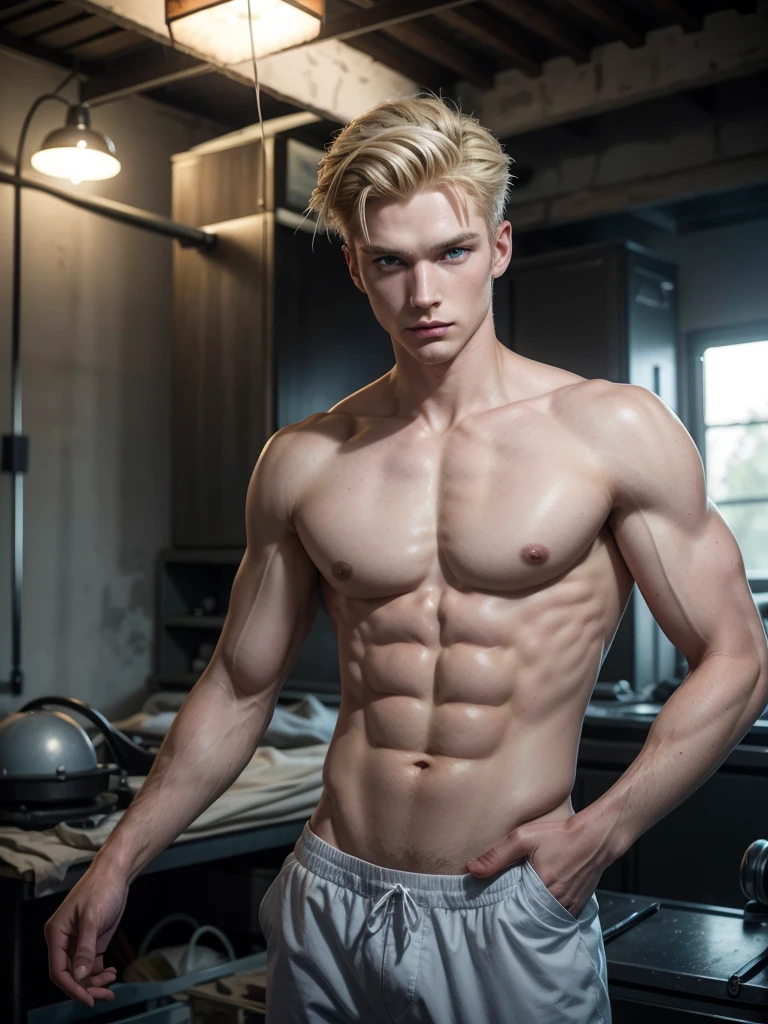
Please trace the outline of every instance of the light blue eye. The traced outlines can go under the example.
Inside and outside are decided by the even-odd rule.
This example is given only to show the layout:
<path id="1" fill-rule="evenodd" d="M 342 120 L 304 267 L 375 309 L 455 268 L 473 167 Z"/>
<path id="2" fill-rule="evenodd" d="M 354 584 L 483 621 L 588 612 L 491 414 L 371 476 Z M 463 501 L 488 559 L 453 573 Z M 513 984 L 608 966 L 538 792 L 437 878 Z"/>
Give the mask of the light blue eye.
<path id="1" fill-rule="evenodd" d="M 447 251 L 446 255 L 449 255 L 451 253 L 458 253 L 462 254 L 468 251 L 466 248 L 458 247 Z"/>

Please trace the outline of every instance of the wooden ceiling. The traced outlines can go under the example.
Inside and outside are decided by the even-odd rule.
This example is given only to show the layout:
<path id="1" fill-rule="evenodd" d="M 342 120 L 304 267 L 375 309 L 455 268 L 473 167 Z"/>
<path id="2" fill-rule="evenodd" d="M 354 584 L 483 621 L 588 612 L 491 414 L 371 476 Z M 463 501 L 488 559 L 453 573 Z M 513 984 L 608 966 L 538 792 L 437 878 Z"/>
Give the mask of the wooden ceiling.
<path id="1" fill-rule="evenodd" d="M 532 76 L 539 75 L 543 62 L 560 55 L 585 63 L 594 47 L 619 39 L 631 47 L 642 46 L 647 32 L 676 23 L 686 32 L 699 29 L 705 15 L 727 8 L 753 14 L 756 0 L 471 0 L 450 6 L 424 0 L 328 0 L 324 35 L 342 37 L 345 42 L 424 86 L 451 96 L 456 82 L 463 79 L 484 90 L 492 89 L 495 73 L 515 67 Z M 0 0 L 0 46 L 71 68 L 75 67 L 87 77 L 83 97 L 95 103 L 138 91 L 185 110 L 212 118 L 227 127 L 239 127 L 254 122 L 252 90 L 191 58 L 114 23 L 70 0 Z M 272 117 L 293 111 L 295 107 L 263 95 L 263 116 Z"/>

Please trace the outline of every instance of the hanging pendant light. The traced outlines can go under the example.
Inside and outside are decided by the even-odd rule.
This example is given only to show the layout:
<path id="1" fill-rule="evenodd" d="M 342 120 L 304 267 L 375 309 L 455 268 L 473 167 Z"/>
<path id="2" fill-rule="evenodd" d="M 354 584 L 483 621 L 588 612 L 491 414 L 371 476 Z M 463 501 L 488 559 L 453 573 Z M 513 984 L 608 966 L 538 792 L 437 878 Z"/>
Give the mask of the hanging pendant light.
<path id="1" fill-rule="evenodd" d="M 212 63 L 222 66 L 234 65 L 252 59 L 249 26 L 249 9 L 252 28 L 255 57 L 259 58 L 316 38 L 320 32 L 325 12 L 325 0 L 249 0 L 186 0 L 166 0 L 166 19 L 172 39 L 210 59 Z"/>
<path id="2" fill-rule="evenodd" d="M 70 106 L 66 120 L 66 126 L 49 133 L 38 151 L 31 156 L 31 164 L 38 171 L 49 176 L 69 179 L 74 185 L 89 180 L 101 180 L 113 177 L 120 172 L 121 164 L 117 158 L 114 144 L 106 135 L 91 128 L 89 108 L 82 103 Z"/>

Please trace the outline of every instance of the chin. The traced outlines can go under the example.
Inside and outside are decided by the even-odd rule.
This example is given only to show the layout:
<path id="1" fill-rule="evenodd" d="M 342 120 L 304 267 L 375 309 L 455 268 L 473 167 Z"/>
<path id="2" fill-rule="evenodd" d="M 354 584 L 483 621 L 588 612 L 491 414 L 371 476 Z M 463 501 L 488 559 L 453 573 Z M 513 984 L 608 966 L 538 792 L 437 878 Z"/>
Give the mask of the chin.
<path id="1" fill-rule="evenodd" d="M 417 339 L 407 329 L 399 338 L 401 346 L 417 358 L 421 358 L 425 361 L 434 361 L 438 358 L 442 361 L 457 356 L 469 339 L 463 338 L 458 339 L 454 338 Z"/>

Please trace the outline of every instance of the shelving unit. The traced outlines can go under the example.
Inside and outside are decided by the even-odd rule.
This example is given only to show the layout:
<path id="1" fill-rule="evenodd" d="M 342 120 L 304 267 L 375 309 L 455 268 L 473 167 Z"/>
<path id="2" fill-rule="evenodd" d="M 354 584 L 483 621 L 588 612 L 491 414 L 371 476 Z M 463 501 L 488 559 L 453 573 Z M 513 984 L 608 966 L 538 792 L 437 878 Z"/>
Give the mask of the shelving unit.
<path id="1" fill-rule="evenodd" d="M 152 690 L 167 689 L 189 690 L 204 671 L 204 664 L 194 664 L 196 658 L 207 663 L 217 642 L 226 617 L 232 584 L 243 554 L 241 549 L 212 548 L 208 549 L 167 549 L 159 553 L 156 568 L 156 634 L 155 671 L 150 680 Z"/>
<path id="2" fill-rule="evenodd" d="M 244 551 L 236 548 L 177 548 L 160 551 L 156 565 L 156 610 L 155 671 L 149 679 L 151 691 L 166 690 L 190 691 L 204 670 L 205 664 L 195 667 L 194 660 L 201 657 L 207 663 L 217 643 L 226 617 L 232 585 Z M 280 699 L 284 701 L 302 700 L 310 692 L 329 705 L 338 705 L 341 691 L 335 635 L 321 596 L 316 617 L 288 678 L 281 689 Z"/>

